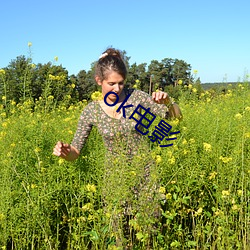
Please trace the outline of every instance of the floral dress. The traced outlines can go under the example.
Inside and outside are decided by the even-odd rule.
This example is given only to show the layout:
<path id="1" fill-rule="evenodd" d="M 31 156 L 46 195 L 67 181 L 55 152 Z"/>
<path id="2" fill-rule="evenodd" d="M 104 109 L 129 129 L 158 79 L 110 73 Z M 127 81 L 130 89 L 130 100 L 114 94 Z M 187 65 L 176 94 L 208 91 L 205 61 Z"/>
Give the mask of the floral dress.
<path id="1" fill-rule="evenodd" d="M 142 151 L 146 159 L 141 158 L 134 162 L 132 158 L 141 157 L 138 150 L 148 136 L 142 134 L 135 129 L 137 122 L 129 118 L 135 109 L 139 104 L 146 109 L 150 108 L 150 112 L 163 118 L 168 118 L 169 114 L 167 106 L 163 104 L 156 104 L 149 95 L 143 91 L 131 89 L 124 89 L 126 96 L 130 95 L 123 107 L 132 104 L 133 107 L 125 108 L 126 119 L 122 115 L 120 119 L 113 118 L 106 114 L 98 101 L 94 101 L 88 104 L 84 109 L 80 117 L 77 130 L 71 144 L 80 151 L 85 143 L 93 126 L 97 127 L 99 132 L 102 136 L 107 150 L 103 178 L 101 185 L 102 189 L 102 195 L 105 209 L 111 213 L 113 220 L 111 224 L 114 231 L 118 231 L 118 228 L 122 228 L 120 221 L 123 216 L 131 218 L 136 214 L 141 214 L 143 219 L 147 219 L 152 218 L 152 221 L 159 216 L 159 206 L 158 179 L 151 176 L 156 176 L 155 172 L 156 166 L 150 157 L 148 143 L 146 143 L 147 147 Z M 121 209 L 116 209 L 118 203 Z M 122 211 L 114 215 L 115 211 Z M 124 228 L 129 228 L 128 223 Z M 148 225 L 147 221 L 143 223 Z"/>
<path id="2" fill-rule="evenodd" d="M 103 109 L 98 101 L 94 101 L 88 104 L 84 109 L 80 117 L 77 130 L 75 134 L 74 138 L 71 145 L 80 151 L 84 145 L 91 131 L 92 126 L 96 126 L 104 141 L 105 146 L 109 152 L 114 154 L 119 152 L 119 148 L 116 147 L 116 142 L 120 142 L 119 145 L 126 149 L 127 155 L 135 155 L 138 148 L 142 139 L 142 137 L 146 137 L 135 129 L 136 121 L 129 118 L 135 109 L 139 104 L 145 108 L 145 109 L 150 108 L 150 112 L 163 118 L 168 118 L 169 114 L 168 109 L 165 104 L 159 104 L 155 103 L 149 95 L 143 91 L 131 89 L 124 89 L 127 96 L 130 93 L 130 97 L 124 105 L 124 107 L 131 104 L 134 106 L 132 107 L 124 108 L 126 118 L 122 117 L 119 119 L 110 117 Z"/>

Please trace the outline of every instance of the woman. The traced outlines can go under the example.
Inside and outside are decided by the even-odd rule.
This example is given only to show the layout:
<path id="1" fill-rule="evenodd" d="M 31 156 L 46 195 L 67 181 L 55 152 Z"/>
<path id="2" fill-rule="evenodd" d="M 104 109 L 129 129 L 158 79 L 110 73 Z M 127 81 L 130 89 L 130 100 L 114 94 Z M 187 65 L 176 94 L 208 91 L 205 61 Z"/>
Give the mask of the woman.
<path id="1" fill-rule="evenodd" d="M 95 77 L 97 84 L 101 86 L 102 90 L 103 100 L 90 102 L 84 109 L 80 117 L 77 130 L 71 144 L 65 143 L 58 141 L 53 151 L 54 155 L 61 157 L 66 160 L 71 161 L 77 159 L 86 141 L 93 126 L 97 127 L 99 132 L 102 136 L 107 149 L 106 166 L 104 177 L 105 183 L 102 187 L 103 191 L 103 199 L 106 207 L 111 203 L 115 196 L 119 196 L 119 203 L 126 211 L 125 213 L 130 215 L 137 212 L 144 206 L 147 215 L 154 212 L 151 206 L 146 206 L 147 201 L 155 201 L 153 195 L 156 185 L 150 183 L 150 176 L 149 172 L 150 166 L 149 162 L 141 160 L 141 164 L 132 164 L 134 156 L 139 156 L 139 149 L 143 148 L 144 155 L 149 155 L 144 147 L 148 134 L 142 130 L 142 126 L 137 126 L 136 120 L 131 119 L 131 115 L 138 105 L 146 109 L 150 108 L 150 112 L 163 118 L 181 118 L 181 112 L 177 104 L 173 103 L 167 93 L 159 91 L 152 94 L 152 97 L 143 91 L 132 89 L 126 89 L 124 84 L 127 74 L 127 70 L 120 51 L 109 47 L 100 57 L 96 64 Z M 137 180 L 133 181 L 127 177 L 134 171 L 126 172 L 131 166 L 140 170 L 142 175 L 135 173 Z M 117 222 L 121 217 L 119 213 L 113 217 L 113 230 L 117 231 L 119 227 Z M 124 190 L 124 185 L 129 185 L 129 180 L 132 183 L 128 189 L 134 194 L 130 197 Z M 121 155 L 125 155 L 125 159 L 118 169 L 115 170 L 115 161 L 119 163 L 121 159 Z M 116 183 L 119 188 L 111 188 L 112 176 L 116 179 Z M 141 202 L 137 202 L 136 208 L 132 208 L 136 200 L 141 199 L 138 197 L 142 197 Z M 116 176 L 121 174 L 121 171 L 124 171 L 120 179 Z M 114 211 L 113 206 L 110 211 Z M 119 194 L 118 190 L 122 190 Z M 117 190 L 117 195 L 114 194 Z"/>
<path id="2" fill-rule="evenodd" d="M 128 94 L 132 94 L 131 95 L 125 105 L 133 104 L 135 108 L 139 102 L 144 107 L 150 107 L 150 112 L 159 115 L 163 118 L 181 118 L 181 111 L 176 103 L 172 103 L 170 98 L 167 93 L 161 91 L 152 93 L 152 98 L 144 92 L 137 90 L 130 90 L 124 89 L 124 84 L 127 74 L 127 70 L 121 55 L 120 51 L 110 48 L 101 55 L 96 65 L 95 79 L 98 85 L 102 86 L 102 91 L 103 97 L 111 91 L 117 94 L 108 94 L 105 101 L 103 100 L 97 103 L 95 102 L 90 103 L 83 111 L 81 115 L 76 133 L 72 143 L 70 144 L 64 143 L 59 141 L 56 145 L 53 152 L 54 155 L 64 158 L 65 160 L 72 161 L 77 159 L 84 144 L 90 132 L 93 125 L 97 126 L 100 133 L 103 137 L 108 150 L 112 152 L 112 146 L 115 133 L 120 132 L 126 137 L 131 131 L 134 136 L 131 142 L 136 146 L 136 142 L 140 141 L 142 134 L 138 133 L 134 126 L 128 118 L 124 118 L 122 111 L 116 112 L 117 107 L 122 103 Z M 115 128 L 108 123 L 116 119 L 117 126 Z M 117 95 L 119 96 L 118 104 L 114 106 L 116 107 L 110 106 L 117 101 Z M 131 107 L 125 110 L 131 113 Z M 102 117 L 95 117 L 100 114 Z M 106 103 L 110 104 L 109 107 Z"/>

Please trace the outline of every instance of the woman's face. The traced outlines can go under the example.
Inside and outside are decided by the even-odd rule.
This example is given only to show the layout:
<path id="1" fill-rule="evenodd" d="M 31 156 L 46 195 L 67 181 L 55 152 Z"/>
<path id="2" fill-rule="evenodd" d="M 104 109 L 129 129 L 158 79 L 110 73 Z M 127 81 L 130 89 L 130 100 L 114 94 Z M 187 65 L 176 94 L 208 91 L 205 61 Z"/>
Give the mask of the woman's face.
<path id="1" fill-rule="evenodd" d="M 119 73 L 112 71 L 110 71 L 107 75 L 106 80 L 105 78 L 102 82 L 99 77 L 96 77 L 96 81 L 98 84 L 98 85 L 102 86 L 102 93 L 104 97 L 108 92 L 115 92 L 119 97 L 124 87 L 124 79 Z M 112 94 L 108 95 L 107 99 L 106 99 L 108 103 L 112 103 L 116 101 L 117 97 L 115 96 L 117 95 Z"/>

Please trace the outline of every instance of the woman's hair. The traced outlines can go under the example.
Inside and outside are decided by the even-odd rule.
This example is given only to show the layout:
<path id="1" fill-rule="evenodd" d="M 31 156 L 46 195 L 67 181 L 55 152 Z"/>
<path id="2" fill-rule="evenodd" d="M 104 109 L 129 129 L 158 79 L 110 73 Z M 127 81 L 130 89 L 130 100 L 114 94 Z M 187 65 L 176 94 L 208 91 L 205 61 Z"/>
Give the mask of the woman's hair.
<path id="1" fill-rule="evenodd" d="M 108 48 L 107 50 L 103 52 L 96 64 L 95 67 L 95 76 L 98 76 L 100 79 L 102 81 L 107 78 L 108 74 L 110 71 L 114 71 L 121 75 L 124 79 L 125 81 L 127 74 L 127 69 L 121 52 L 120 51 L 113 48 Z"/>

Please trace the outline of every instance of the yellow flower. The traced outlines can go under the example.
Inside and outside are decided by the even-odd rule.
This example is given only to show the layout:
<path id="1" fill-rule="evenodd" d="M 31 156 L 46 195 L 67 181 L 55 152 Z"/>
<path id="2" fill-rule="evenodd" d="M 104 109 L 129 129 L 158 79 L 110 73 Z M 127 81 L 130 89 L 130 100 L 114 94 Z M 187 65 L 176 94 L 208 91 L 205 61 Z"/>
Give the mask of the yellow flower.
<path id="1" fill-rule="evenodd" d="M 1 213 L 0 216 L 0 221 L 5 219 L 5 215 Z"/>
<path id="2" fill-rule="evenodd" d="M 33 150 L 37 153 L 41 151 L 42 150 L 38 147 L 37 147 Z"/>
<path id="3" fill-rule="evenodd" d="M 165 187 L 162 187 L 162 185 L 159 189 L 159 193 L 163 193 L 162 194 L 166 193 L 166 191 Z"/>
<path id="4" fill-rule="evenodd" d="M 0 69 L 0 75 L 5 75 L 5 70 L 4 69 Z"/>
<path id="5" fill-rule="evenodd" d="M 141 80 L 137 79 L 135 81 L 137 84 L 141 82 L 139 81 Z"/>
<path id="6" fill-rule="evenodd" d="M 82 216 L 81 216 L 77 219 L 77 223 L 86 222 L 86 218 Z"/>
<path id="7" fill-rule="evenodd" d="M 91 184 L 87 184 L 86 188 L 87 190 L 88 191 L 94 193 L 96 192 L 96 186 Z"/>
<path id="8" fill-rule="evenodd" d="M 184 138 L 182 142 L 183 145 L 186 145 L 187 144 L 187 140 Z"/>
<path id="9" fill-rule="evenodd" d="M 7 157 L 12 157 L 12 152 L 8 152 L 7 155 Z"/>
<path id="10" fill-rule="evenodd" d="M 190 138 L 189 141 L 189 143 L 193 144 L 194 142 L 195 144 L 195 139 L 194 138 Z"/>
<path id="11" fill-rule="evenodd" d="M 56 77 L 51 74 L 49 74 L 49 80 L 55 80 Z"/>
<path id="12" fill-rule="evenodd" d="M 172 166 L 175 162 L 175 157 L 173 155 L 169 160 L 168 158 L 168 161 Z"/>
<path id="13" fill-rule="evenodd" d="M 222 211 L 218 209 L 214 212 L 215 216 L 223 215 L 224 214 L 223 211 Z"/>
<path id="14" fill-rule="evenodd" d="M 91 98 L 93 101 L 102 100 L 103 100 L 103 96 L 101 92 L 97 91 L 96 91 L 91 94 Z"/>
<path id="15" fill-rule="evenodd" d="M 162 159 L 160 155 L 156 155 L 155 160 L 157 164 L 161 163 L 162 161 Z"/>
<path id="16" fill-rule="evenodd" d="M 183 126 L 182 129 L 184 131 L 188 130 L 187 129 L 187 127 Z"/>
<path id="17" fill-rule="evenodd" d="M 56 61 L 58 61 L 58 56 L 55 56 L 54 59 Z"/>
<path id="18" fill-rule="evenodd" d="M 197 216 L 202 214 L 203 208 L 201 206 L 195 213 L 194 215 Z"/>
<path id="19" fill-rule="evenodd" d="M 32 43 L 30 42 L 28 42 L 28 47 L 31 47 L 32 45 Z"/>
<path id="20" fill-rule="evenodd" d="M 90 214 L 89 214 L 87 219 L 89 220 L 87 221 L 93 221 L 94 220 L 94 216 Z"/>
<path id="21" fill-rule="evenodd" d="M 215 178 L 217 174 L 217 172 L 211 172 L 208 178 L 210 180 Z"/>
<path id="22" fill-rule="evenodd" d="M 58 161 L 59 165 L 63 164 L 65 160 L 62 158 L 61 157 Z"/>
<path id="23" fill-rule="evenodd" d="M 178 80 L 178 84 L 181 85 L 182 85 L 183 81 L 182 80 Z"/>
<path id="24" fill-rule="evenodd" d="M 75 88 L 75 84 L 73 82 L 71 85 L 72 90 L 73 89 Z"/>
<path id="25" fill-rule="evenodd" d="M 237 193 L 240 197 L 243 193 L 243 191 L 241 190 L 237 190 Z"/>
<path id="26" fill-rule="evenodd" d="M 223 190 L 222 193 L 222 197 L 225 197 L 230 195 L 230 191 L 228 190 Z"/>
<path id="27" fill-rule="evenodd" d="M 54 96 L 50 95 L 48 96 L 48 100 L 53 100 L 54 98 Z"/>
<path id="28" fill-rule="evenodd" d="M 7 122 L 3 122 L 2 125 L 3 127 L 7 127 L 8 125 L 8 123 Z"/>
<path id="29" fill-rule="evenodd" d="M 250 111 L 250 107 L 248 105 L 245 109 L 246 111 Z"/>
<path id="30" fill-rule="evenodd" d="M 193 73 L 196 74 L 198 73 L 198 70 L 193 70 Z"/>
<path id="31" fill-rule="evenodd" d="M 178 125 L 179 123 L 179 119 L 175 119 L 171 121 L 171 125 L 174 127 Z M 174 137 L 175 137 L 175 136 L 174 135 Z"/>
<path id="32" fill-rule="evenodd" d="M 31 188 L 33 189 L 37 187 L 37 185 L 35 184 L 31 184 Z"/>
<path id="33" fill-rule="evenodd" d="M 6 100 L 6 96 L 2 96 L 2 100 Z"/>
<path id="34" fill-rule="evenodd" d="M 208 152 L 211 152 L 212 151 L 212 147 L 211 144 L 207 143 L 204 142 L 203 145 L 204 150 Z"/>
<path id="35" fill-rule="evenodd" d="M 108 219 L 109 218 L 111 217 L 111 214 L 107 212 L 105 215 Z"/>
<path id="36" fill-rule="evenodd" d="M 227 163 L 233 160 L 232 159 L 231 157 L 226 157 L 220 156 L 219 159 L 222 160 L 223 163 Z"/>
<path id="37" fill-rule="evenodd" d="M 196 93 L 197 91 L 196 87 L 195 89 L 194 87 L 192 90 L 193 93 Z"/>
<path id="38" fill-rule="evenodd" d="M 171 193 L 167 193 L 166 196 L 167 201 L 168 200 L 172 198 L 172 194 Z"/>
<path id="39" fill-rule="evenodd" d="M 240 209 L 239 208 L 237 204 L 235 204 L 232 206 L 232 210 L 236 211 Z"/>
<path id="40" fill-rule="evenodd" d="M 137 175 L 135 171 L 131 171 L 130 174 L 134 176 L 136 176 Z"/>
<path id="41" fill-rule="evenodd" d="M 192 89 L 192 84 L 188 84 L 188 88 L 191 89 Z"/>
<path id="42" fill-rule="evenodd" d="M 90 211 L 93 207 L 92 203 L 87 203 L 81 208 L 83 212 L 88 211 Z"/>
<path id="43" fill-rule="evenodd" d="M 135 83 L 133 86 L 134 89 L 137 89 L 137 85 Z"/>
<path id="44" fill-rule="evenodd" d="M 239 113 L 238 112 L 235 116 L 236 119 L 238 120 L 242 119 L 242 115 Z"/>
<path id="45" fill-rule="evenodd" d="M 250 138 L 250 132 L 248 132 L 244 135 L 245 137 L 246 138 Z"/>

